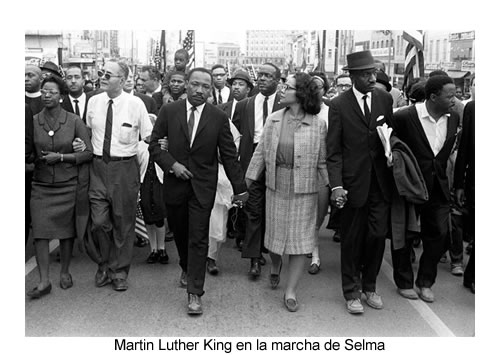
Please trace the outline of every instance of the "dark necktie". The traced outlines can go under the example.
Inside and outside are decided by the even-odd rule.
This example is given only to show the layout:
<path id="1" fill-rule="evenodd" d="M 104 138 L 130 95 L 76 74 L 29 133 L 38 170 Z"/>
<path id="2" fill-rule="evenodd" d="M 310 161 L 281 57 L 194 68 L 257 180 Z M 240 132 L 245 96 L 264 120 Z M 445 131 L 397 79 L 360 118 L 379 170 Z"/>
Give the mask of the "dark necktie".
<path id="1" fill-rule="evenodd" d="M 221 105 L 223 103 L 222 98 L 221 89 L 219 89 L 218 92 L 218 105 Z"/>
<path id="2" fill-rule="evenodd" d="M 80 102 L 76 99 L 74 100 L 75 106 L 75 114 L 79 116 L 80 116 L 80 112 L 78 102 Z"/>
<path id="3" fill-rule="evenodd" d="M 268 115 L 268 96 L 265 96 L 265 99 L 263 105 L 263 123 L 265 124 L 266 119 Z"/>
<path id="4" fill-rule="evenodd" d="M 106 122 L 104 139 L 103 148 L 103 159 L 105 163 L 107 163 L 111 160 L 110 149 L 111 144 L 112 128 L 113 112 L 112 107 L 113 101 L 109 99 L 108 109 L 107 111 Z"/>
<path id="5" fill-rule="evenodd" d="M 191 108 L 191 112 L 188 121 L 188 128 L 189 144 L 191 144 L 195 118 L 194 112 L 196 111 L 196 107 L 192 106 Z"/>
<path id="6" fill-rule="evenodd" d="M 371 116 L 369 108 L 367 102 L 368 95 L 364 95 L 363 97 L 364 103 L 364 115 L 367 123 L 369 124 L 370 120 L 370 116 Z"/>

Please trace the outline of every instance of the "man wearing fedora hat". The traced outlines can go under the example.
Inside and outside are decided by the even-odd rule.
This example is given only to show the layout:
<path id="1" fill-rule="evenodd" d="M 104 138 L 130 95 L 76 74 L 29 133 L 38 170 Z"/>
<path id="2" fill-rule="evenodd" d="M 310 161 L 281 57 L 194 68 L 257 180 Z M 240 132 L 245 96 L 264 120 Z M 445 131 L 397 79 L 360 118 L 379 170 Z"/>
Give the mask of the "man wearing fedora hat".
<path id="1" fill-rule="evenodd" d="M 50 61 L 46 61 L 40 68 L 42 71 L 42 77 L 44 78 L 48 75 L 56 75 L 60 77 L 62 77 L 61 72 L 60 74 L 59 68 L 56 64 Z"/>
<path id="2" fill-rule="evenodd" d="M 341 260 L 342 288 L 348 312 L 355 314 L 364 313 L 361 301 L 361 292 L 366 295 L 368 306 L 380 310 L 383 306 L 382 299 L 376 291 L 376 280 L 382 261 L 389 220 L 389 204 L 392 178 L 388 169 L 383 147 L 375 128 L 386 123 L 391 126 L 393 100 L 390 94 L 375 87 L 376 79 L 376 68 L 370 51 L 362 51 L 347 55 L 347 66 L 343 70 L 348 70 L 353 84 L 352 88 L 332 100 L 329 112 L 329 127 L 327 139 L 327 147 L 328 153 L 327 162 L 331 191 L 331 203 L 343 211 L 340 225 L 341 243 Z"/>
<path id="3" fill-rule="evenodd" d="M 238 70 L 232 77 L 227 80 L 232 89 L 233 99 L 221 105 L 220 107 L 223 111 L 227 113 L 228 117 L 232 120 L 236 104 L 240 101 L 248 97 L 249 93 L 253 90 L 254 86 L 249 75 L 246 71 L 242 70 Z"/>

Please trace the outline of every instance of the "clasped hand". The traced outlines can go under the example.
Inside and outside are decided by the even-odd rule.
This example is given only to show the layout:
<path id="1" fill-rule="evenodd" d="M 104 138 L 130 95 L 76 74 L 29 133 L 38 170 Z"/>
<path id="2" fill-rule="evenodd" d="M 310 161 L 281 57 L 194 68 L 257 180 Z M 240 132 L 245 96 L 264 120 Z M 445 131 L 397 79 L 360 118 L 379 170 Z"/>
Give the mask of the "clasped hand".
<path id="1" fill-rule="evenodd" d="M 245 204 L 247 201 L 249 196 L 248 192 L 243 192 L 245 193 L 238 194 L 233 196 L 232 199 L 232 204 L 239 208 L 242 208 Z"/>
<path id="2" fill-rule="evenodd" d="M 40 159 L 50 165 L 52 165 L 56 163 L 61 161 L 61 154 L 59 153 L 47 151 L 41 151 L 42 156 Z"/>
<path id="3" fill-rule="evenodd" d="M 347 197 L 348 191 L 343 189 L 344 188 L 339 188 L 332 191 L 330 199 L 331 204 L 335 206 L 340 209 L 344 207 L 344 206 L 348 200 Z"/>

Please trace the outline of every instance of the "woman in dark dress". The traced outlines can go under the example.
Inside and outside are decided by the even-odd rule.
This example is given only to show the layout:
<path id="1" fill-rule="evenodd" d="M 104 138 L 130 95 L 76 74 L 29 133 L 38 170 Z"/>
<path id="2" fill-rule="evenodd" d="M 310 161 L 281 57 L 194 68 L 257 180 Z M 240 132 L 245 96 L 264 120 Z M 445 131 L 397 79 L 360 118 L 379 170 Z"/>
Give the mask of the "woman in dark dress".
<path id="1" fill-rule="evenodd" d="M 31 159 L 35 164 L 32 186 L 31 204 L 32 226 L 33 236 L 40 280 L 36 287 L 29 291 L 27 295 L 31 298 L 38 298 L 49 293 L 52 288 L 49 277 L 49 240 L 59 238 L 61 261 L 60 286 L 63 289 L 71 288 L 73 284 L 69 269 L 74 240 L 77 235 L 76 228 L 76 221 L 78 178 L 78 165 L 90 162 L 92 158 L 91 144 L 88 131 L 84 123 L 78 116 L 64 110 L 61 106 L 62 98 L 67 90 L 64 81 L 56 76 L 49 76 L 44 79 L 41 92 L 45 108 L 38 114 L 34 116 L 33 122 L 32 155 Z M 87 145 L 83 152 L 73 152 L 72 142 L 78 137 Z"/>

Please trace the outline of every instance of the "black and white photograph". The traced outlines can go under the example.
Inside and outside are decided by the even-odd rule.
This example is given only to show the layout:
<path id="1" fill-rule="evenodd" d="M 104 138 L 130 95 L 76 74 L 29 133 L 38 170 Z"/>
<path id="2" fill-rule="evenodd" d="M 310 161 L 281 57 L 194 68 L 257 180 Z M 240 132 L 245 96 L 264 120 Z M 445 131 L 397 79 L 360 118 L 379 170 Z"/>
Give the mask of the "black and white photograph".
<path id="1" fill-rule="evenodd" d="M 176 352 L 197 354 L 260 353 L 432 353 L 446 351 L 461 355 L 481 348 L 491 330 L 478 314 L 493 306 L 494 284 L 480 276 L 478 300 L 475 296 L 475 230 L 479 235 L 479 251 L 492 248 L 482 241 L 486 226 L 475 224 L 475 96 L 475 76 L 481 32 L 475 21 L 443 21 L 436 27 L 427 22 L 405 24 L 404 20 L 356 23 L 355 11 L 376 11 L 374 3 L 350 9 L 348 4 L 302 4 L 279 15 L 251 5 L 220 11 L 200 4 L 198 21 L 168 21 L 168 17 L 198 10 L 196 1 L 183 10 L 163 3 L 164 13 L 140 3 L 129 7 L 130 23 L 62 21 L 24 23 L 25 65 L 25 269 L 24 298 L 15 300 L 24 317 L 17 334 L 27 352 L 54 353 Z M 350 21 L 298 21 L 300 17 L 320 16 L 321 11 L 350 16 Z M 273 23 L 237 23 L 238 19 L 265 13 Z M 114 8 L 107 5 L 94 14 L 108 20 Z M 133 15 L 149 17 L 152 22 L 133 24 Z"/>

